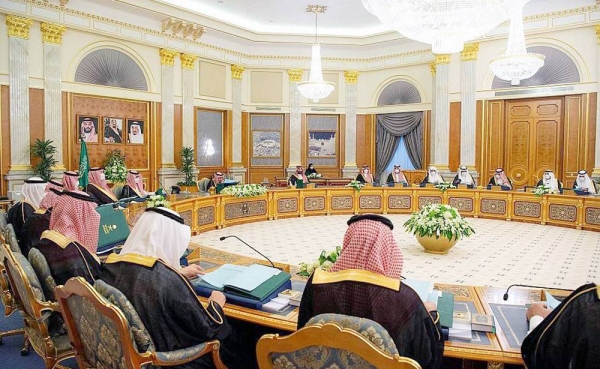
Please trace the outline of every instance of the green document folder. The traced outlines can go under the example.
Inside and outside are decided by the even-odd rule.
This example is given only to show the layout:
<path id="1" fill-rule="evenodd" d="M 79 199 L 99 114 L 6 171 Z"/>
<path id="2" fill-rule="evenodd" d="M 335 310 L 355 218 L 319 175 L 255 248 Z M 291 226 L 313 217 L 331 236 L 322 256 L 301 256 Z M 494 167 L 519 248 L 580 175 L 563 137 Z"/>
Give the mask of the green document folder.
<path id="1" fill-rule="evenodd" d="M 438 313 L 440 317 L 440 322 L 441 326 L 451 328 L 453 325 L 454 300 L 454 295 L 446 292 L 442 292 L 442 296 L 438 298 L 437 309 Z"/>
<path id="2" fill-rule="evenodd" d="M 114 209 L 112 204 L 105 205 L 97 206 L 96 210 L 101 216 L 99 228 L 99 237 L 97 254 L 111 251 L 114 246 L 124 243 L 130 233 L 130 230 L 122 209 Z"/>
<path id="3" fill-rule="evenodd" d="M 247 291 L 228 285 L 224 286 L 224 291 L 233 294 L 262 301 L 289 280 L 291 279 L 291 275 L 283 271 L 273 276 L 267 280 L 251 291 Z"/>
<path id="4" fill-rule="evenodd" d="M 297 179 L 296 182 L 296 188 L 299 189 L 300 189 L 304 188 L 304 183 L 302 179 Z"/>

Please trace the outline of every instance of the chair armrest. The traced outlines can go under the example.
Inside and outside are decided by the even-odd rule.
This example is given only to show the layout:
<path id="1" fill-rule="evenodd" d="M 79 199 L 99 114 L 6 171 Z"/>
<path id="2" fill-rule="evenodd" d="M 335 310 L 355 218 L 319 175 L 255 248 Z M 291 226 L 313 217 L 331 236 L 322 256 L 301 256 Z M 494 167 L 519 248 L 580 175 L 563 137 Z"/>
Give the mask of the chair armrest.
<path id="1" fill-rule="evenodd" d="M 186 348 L 173 351 L 163 352 L 157 352 L 153 353 L 154 358 L 152 364 L 160 366 L 172 366 L 179 365 L 190 362 L 208 353 L 212 352 L 215 342 L 218 351 L 218 341 L 211 341 Z"/>

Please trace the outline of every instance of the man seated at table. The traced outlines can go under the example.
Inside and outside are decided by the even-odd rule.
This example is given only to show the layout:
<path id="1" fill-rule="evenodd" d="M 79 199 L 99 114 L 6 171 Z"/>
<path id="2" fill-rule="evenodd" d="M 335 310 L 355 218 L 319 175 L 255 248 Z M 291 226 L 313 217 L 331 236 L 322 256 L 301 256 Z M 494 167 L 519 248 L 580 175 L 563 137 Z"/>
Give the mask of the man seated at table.
<path id="1" fill-rule="evenodd" d="M 121 291 L 135 308 L 153 340 L 157 351 L 171 351 L 193 346 L 216 338 L 221 341 L 220 352 L 222 360 L 230 368 L 240 368 L 239 358 L 232 350 L 236 350 L 231 341 L 234 335 L 223 311 L 226 297 L 220 292 L 216 291 L 211 294 L 206 307 L 201 304 L 185 276 L 190 277 L 204 273 L 198 265 L 193 265 L 180 269 L 180 259 L 189 244 L 191 232 L 177 212 L 165 208 L 148 208 L 139 219 L 124 245 L 120 254 L 111 254 L 105 262 L 102 280 Z M 213 368 L 210 355 L 204 355 L 190 365 L 180 366 L 186 368 Z"/>
<path id="2" fill-rule="evenodd" d="M 133 170 L 129 170 L 126 179 L 126 184 L 123 188 L 121 195 L 121 198 L 137 197 L 144 198 L 148 195 L 147 194 L 143 187 L 143 183 L 142 178 L 139 172 Z"/>
<path id="3" fill-rule="evenodd" d="M 558 368 L 597 369 L 600 364 L 600 336 L 597 332 L 600 328 L 600 303 L 599 290 L 596 284 L 591 283 L 581 286 L 564 300 L 553 310 L 548 309 L 544 302 L 532 304 L 527 313 L 527 318 L 530 322 L 531 331 L 525 338 L 521 347 L 521 351 L 526 367 L 530 369 Z"/>
<path id="4" fill-rule="evenodd" d="M 596 189 L 595 184 L 592 179 L 588 175 L 586 170 L 580 170 L 576 179 L 573 184 L 573 190 L 577 190 L 584 193 L 586 192 L 590 194 L 594 194 L 597 193 Z"/>
<path id="5" fill-rule="evenodd" d="M 539 180 L 536 186 L 540 186 L 544 185 L 550 189 L 551 193 L 562 193 L 562 187 L 563 187 L 561 182 L 557 180 L 552 170 L 545 170 L 544 175 L 543 173 L 543 178 Z"/>
<path id="6" fill-rule="evenodd" d="M 504 168 L 497 168 L 493 177 L 490 178 L 488 185 L 498 186 L 502 186 L 504 190 L 505 188 L 509 190 L 513 188 L 511 180 L 507 177 L 503 169 Z"/>
<path id="7" fill-rule="evenodd" d="M 425 369 L 440 367 L 444 348 L 437 312 L 432 304 L 424 304 L 414 290 L 400 281 L 403 263 L 403 257 L 400 249 L 393 236 L 393 224 L 388 218 L 374 214 L 354 215 L 348 222 L 348 228 L 345 234 L 341 254 L 328 272 L 316 270 L 306 283 L 300 307 L 298 321 L 298 329 L 302 328 L 314 316 L 325 313 L 335 313 L 371 319 L 379 323 L 389 332 L 401 355 L 415 360 Z"/>
<path id="8" fill-rule="evenodd" d="M 313 163 L 309 163 L 308 166 L 307 170 L 305 171 L 305 175 L 308 176 L 310 176 L 312 174 L 318 175 L 318 173 L 316 169 L 314 167 Z"/>
<path id="9" fill-rule="evenodd" d="M 435 166 L 429 166 L 428 169 L 427 174 L 421 183 L 422 186 L 427 184 L 428 183 L 433 184 L 437 184 L 445 182 L 445 181 L 441 174 L 440 174 Z"/>
<path id="10" fill-rule="evenodd" d="M 371 173 L 370 168 L 368 165 L 363 165 L 360 172 L 355 179 L 355 180 L 364 184 L 368 183 L 372 184 L 374 181 L 373 177 Z"/>
<path id="11" fill-rule="evenodd" d="M 67 171 L 63 172 L 62 185 L 63 183 L 63 189 L 69 191 L 75 191 L 79 189 L 79 173 L 76 171 Z"/>
<path id="12" fill-rule="evenodd" d="M 49 230 L 43 232 L 40 240 L 36 247 L 46 258 L 52 275 L 58 285 L 63 284 L 70 278 L 78 276 L 85 278 L 88 282 L 93 284 L 95 280 L 99 278 L 100 270 L 100 261 L 95 254 L 98 244 L 99 234 L 100 214 L 95 211 L 97 205 L 89 195 L 81 191 L 63 191 L 52 211 Z"/>
<path id="13" fill-rule="evenodd" d="M 9 209 L 7 214 L 8 222 L 12 224 L 14 229 L 16 238 L 20 242 L 22 238 L 23 230 L 23 226 L 39 207 L 41 201 L 45 194 L 46 182 L 38 177 L 32 177 L 26 180 L 25 180 L 21 190 L 21 200 L 15 204 Z"/>
<path id="14" fill-rule="evenodd" d="M 303 167 L 299 165 L 300 166 L 296 166 L 296 172 L 292 173 L 288 180 L 288 185 L 291 186 L 297 186 L 297 183 L 300 179 L 302 182 L 304 186 L 310 182 L 304 173 Z"/>
<path id="15" fill-rule="evenodd" d="M 98 167 L 94 167 L 90 169 L 88 176 L 89 178 L 89 184 L 87 185 L 86 192 L 92 197 L 95 202 L 99 205 L 109 204 L 118 201 L 116 196 L 108 186 L 105 176 L 104 172 L 104 168 Z"/>
<path id="16" fill-rule="evenodd" d="M 386 181 L 388 184 L 401 183 L 407 183 L 406 177 L 405 176 L 401 169 L 400 165 L 396 164 L 395 166 L 394 164 L 393 172 L 389 174 Z"/>
<path id="17" fill-rule="evenodd" d="M 458 173 L 456 175 L 453 180 L 453 185 L 457 187 L 460 183 L 461 184 L 467 185 L 468 188 L 474 188 L 476 184 L 475 180 L 469 172 L 468 173 L 468 168 L 465 166 L 460 166 L 459 169 Z"/>
<path id="18" fill-rule="evenodd" d="M 213 175 L 212 179 L 204 178 L 200 179 L 198 182 L 198 190 L 202 192 L 208 192 L 210 188 L 216 188 L 216 184 L 223 183 L 225 180 L 224 174 L 221 172 L 215 172 Z"/>

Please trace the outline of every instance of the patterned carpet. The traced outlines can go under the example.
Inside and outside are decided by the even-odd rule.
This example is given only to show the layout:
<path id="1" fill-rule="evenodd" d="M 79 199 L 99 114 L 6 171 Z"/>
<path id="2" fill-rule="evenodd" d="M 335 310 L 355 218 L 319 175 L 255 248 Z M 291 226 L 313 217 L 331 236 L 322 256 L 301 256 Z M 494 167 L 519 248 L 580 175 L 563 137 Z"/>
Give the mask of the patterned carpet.
<path id="1" fill-rule="evenodd" d="M 484 219 L 468 218 L 476 233 L 471 238 L 460 240 L 448 255 L 436 255 L 425 253 L 414 237 L 404 231 L 402 225 L 410 215 L 388 215 L 395 225 L 393 233 L 404 254 L 403 276 L 442 283 L 504 287 L 514 283 L 569 288 L 575 288 L 587 282 L 600 282 L 600 233 L 545 225 Z M 295 265 L 303 261 L 311 261 L 318 257 L 322 249 L 331 250 L 341 244 L 349 215 L 284 219 L 246 224 L 203 233 L 192 238 L 192 242 L 224 251 L 252 257 L 261 257 L 233 237 L 219 242 L 219 236 L 236 235 L 275 261 Z"/>

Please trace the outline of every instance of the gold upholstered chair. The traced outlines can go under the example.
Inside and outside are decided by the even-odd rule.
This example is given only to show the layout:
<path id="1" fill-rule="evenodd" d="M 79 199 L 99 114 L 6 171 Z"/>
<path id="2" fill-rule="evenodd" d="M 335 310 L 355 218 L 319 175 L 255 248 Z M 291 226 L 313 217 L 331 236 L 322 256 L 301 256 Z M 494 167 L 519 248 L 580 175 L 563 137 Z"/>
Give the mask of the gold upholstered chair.
<path id="1" fill-rule="evenodd" d="M 93 287 L 81 277 L 69 279 L 66 284 L 55 289 L 55 294 L 60 305 L 72 345 L 75 349 L 77 362 L 80 368 L 130 369 L 144 368 L 151 366 L 168 366 L 181 365 L 195 360 L 204 354 L 211 354 L 217 369 L 227 369 L 220 359 L 219 354 L 220 343 L 216 340 L 207 342 L 188 348 L 167 352 L 157 352 L 150 336 L 132 305 L 120 291 L 100 280 L 96 281 Z"/>
<path id="2" fill-rule="evenodd" d="M 11 291 L 7 274 L 3 263 L 0 261 L 0 298 L 3 304 L 5 317 L 8 317 L 17 311 L 12 291 Z M 24 334 L 24 329 L 20 328 L 21 329 L 14 329 L 0 332 L 0 344 L 2 344 L 4 337 L 15 335 Z M 0 244 L 7 244 L 5 231 L 7 223 L 0 224 Z M 22 350 L 22 355 L 26 355 L 29 353 L 27 342 Z M 0 209 L 0 223 L 2 223 L 1 219 L 6 217 L 4 210 Z"/>
<path id="3" fill-rule="evenodd" d="M 0 249 L 0 260 L 4 267 L 7 274 L 15 305 L 23 317 L 26 337 L 37 354 L 41 356 L 45 363 L 46 368 L 52 368 L 59 362 L 74 355 L 74 351 L 69 343 L 67 334 L 61 332 L 62 328 L 60 324 L 52 325 L 53 318 L 59 310 L 57 303 L 46 300 L 41 284 L 27 258 L 19 252 L 14 252 L 5 244 L 1 244 Z"/>
<path id="4" fill-rule="evenodd" d="M 392 339 L 386 330 L 380 325 L 372 320 L 338 314 L 322 314 L 312 318 L 305 327 L 288 336 L 280 337 L 276 334 L 269 334 L 262 336 L 257 345 L 257 358 L 260 369 L 281 369 L 310 367 L 314 369 L 327 368 L 349 368 L 421 369 L 420 365 L 412 359 L 400 356 Z"/>

